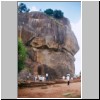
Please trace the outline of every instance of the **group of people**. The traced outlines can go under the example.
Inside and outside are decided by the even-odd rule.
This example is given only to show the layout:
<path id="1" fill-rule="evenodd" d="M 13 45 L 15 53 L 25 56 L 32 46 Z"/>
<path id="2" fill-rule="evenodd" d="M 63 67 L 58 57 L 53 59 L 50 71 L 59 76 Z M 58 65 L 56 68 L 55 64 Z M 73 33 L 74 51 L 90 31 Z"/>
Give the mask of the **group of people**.
<path id="1" fill-rule="evenodd" d="M 39 80 L 37 81 L 43 81 L 41 82 L 46 81 L 48 81 L 48 74 L 47 72 L 45 76 L 39 75 L 34 76 L 33 80 L 35 81 Z M 70 78 L 70 75 L 71 74 L 67 74 L 66 78 L 64 75 L 62 78 L 63 80 L 67 79 L 67 84 L 70 85 L 70 79 L 72 80 L 72 78 Z"/>
<path id="2" fill-rule="evenodd" d="M 67 84 L 70 85 L 70 79 L 73 80 L 73 78 L 70 78 L 70 74 L 67 74 L 66 78 L 64 75 L 62 78 L 63 80 L 67 79 Z"/>
<path id="3" fill-rule="evenodd" d="M 33 79 L 34 81 L 38 81 L 36 80 L 41 81 L 48 81 L 48 74 L 47 72 L 45 76 L 39 75 L 34 76 Z"/>

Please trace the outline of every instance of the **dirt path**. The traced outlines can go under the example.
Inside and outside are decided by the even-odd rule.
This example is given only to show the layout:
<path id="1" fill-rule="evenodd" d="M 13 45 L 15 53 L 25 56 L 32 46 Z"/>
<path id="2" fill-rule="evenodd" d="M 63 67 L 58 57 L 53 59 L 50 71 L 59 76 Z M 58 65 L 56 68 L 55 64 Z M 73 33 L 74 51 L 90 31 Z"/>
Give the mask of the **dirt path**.
<path id="1" fill-rule="evenodd" d="M 58 84 L 50 85 L 42 87 L 38 87 L 26 88 L 18 89 L 18 98 L 80 98 L 81 96 L 81 83 L 79 82 L 75 83 L 71 83 L 70 86 L 66 86 L 68 85 L 64 83 L 65 84 Z"/>

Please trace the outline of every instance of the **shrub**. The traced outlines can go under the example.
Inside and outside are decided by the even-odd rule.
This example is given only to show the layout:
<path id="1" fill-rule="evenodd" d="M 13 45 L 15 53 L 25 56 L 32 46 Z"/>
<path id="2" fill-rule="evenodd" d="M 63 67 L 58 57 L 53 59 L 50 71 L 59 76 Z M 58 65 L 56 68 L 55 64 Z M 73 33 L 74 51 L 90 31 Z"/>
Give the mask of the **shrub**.
<path id="1" fill-rule="evenodd" d="M 26 58 L 26 49 L 22 41 L 23 40 L 18 39 L 18 72 L 20 72 L 23 68 L 24 70 L 24 62 Z"/>
<path id="2" fill-rule="evenodd" d="M 51 9 L 47 9 L 43 12 L 46 13 L 48 15 L 52 16 L 53 14 L 53 10 Z"/>
<path id="3" fill-rule="evenodd" d="M 55 10 L 53 13 L 54 18 L 60 19 L 63 18 L 63 12 L 60 10 Z"/>
<path id="4" fill-rule="evenodd" d="M 25 13 L 30 11 L 30 9 L 28 9 L 26 5 L 24 3 L 20 3 L 18 7 L 18 13 Z"/>

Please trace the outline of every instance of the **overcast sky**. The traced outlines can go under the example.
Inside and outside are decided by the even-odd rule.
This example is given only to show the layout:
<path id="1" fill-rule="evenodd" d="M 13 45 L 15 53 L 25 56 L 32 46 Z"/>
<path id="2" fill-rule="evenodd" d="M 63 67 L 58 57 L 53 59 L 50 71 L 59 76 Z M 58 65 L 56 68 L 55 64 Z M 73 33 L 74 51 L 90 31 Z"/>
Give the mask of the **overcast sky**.
<path id="1" fill-rule="evenodd" d="M 72 26 L 72 30 L 73 30 L 78 41 L 78 42 L 80 49 L 75 56 L 76 59 L 75 64 L 75 74 L 79 74 L 79 73 L 81 70 L 81 55 L 82 57 L 81 52 L 82 48 L 80 47 L 82 47 L 81 42 L 81 2 L 23 2 L 30 10 L 31 11 L 39 11 L 41 9 L 43 11 L 49 8 L 53 9 L 54 11 L 55 9 L 62 10 L 64 12 L 64 16 L 68 18 L 69 19 Z M 18 4 L 20 3 L 19 1 Z"/>

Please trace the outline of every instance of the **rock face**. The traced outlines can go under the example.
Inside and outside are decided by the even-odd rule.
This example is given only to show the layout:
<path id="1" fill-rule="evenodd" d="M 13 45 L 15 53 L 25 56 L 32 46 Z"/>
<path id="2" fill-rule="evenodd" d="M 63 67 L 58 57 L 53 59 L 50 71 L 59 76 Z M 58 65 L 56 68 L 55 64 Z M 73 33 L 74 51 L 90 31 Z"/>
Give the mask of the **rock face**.
<path id="1" fill-rule="evenodd" d="M 70 76 L 73 76 L 75 72 L 75 67 L 74 62 L 75 60 L 74 55 L 78 52 L 79 48 L 77 40 L 72 30 L 71 31 L 71 26 L 69 20 L 66 18 L 65 18 L 58 20 L 51 17 L 41 12 L 32 12 L 28 13 L 22 13 L 18 14 L 18 37 L 20 37 L 23 41 L 27 48 L 27 52 L 28 56 L 26 62 L 26 66 L 32 69 L 32 70 L 31 74 L 36 75 L 45 75 L 47 72 L 49 75 L 49 79 L 54 79 L 59 78 L 68 73 L 72 75 Z M 21 74 L 22 73 L 18 74 L 21 75 Z"/>

